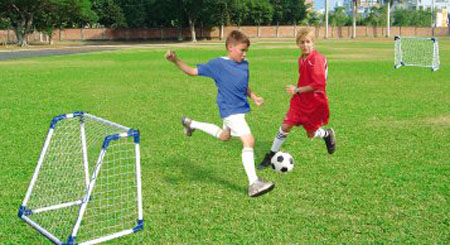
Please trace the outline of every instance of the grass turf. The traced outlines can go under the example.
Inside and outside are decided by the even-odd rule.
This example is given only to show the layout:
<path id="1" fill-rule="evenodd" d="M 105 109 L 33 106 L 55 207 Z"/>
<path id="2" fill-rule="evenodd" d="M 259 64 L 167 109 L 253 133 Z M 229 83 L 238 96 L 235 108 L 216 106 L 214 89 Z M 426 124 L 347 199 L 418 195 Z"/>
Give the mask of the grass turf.
<path id="1" fill-rule="evenodd" d="M 424 68 L 403 67 L 393 70 L 393 41 L 362 40 L 320 41 L 316 47 L 329 59 L 328 93 L 331 113 L 329 126 L 335 129 L 338 141 L 337 153 L 329 156 L 321 140 L 308 140 L 301 128 L 294 129 L 282 149 L 292 154 L 297 163 L 293 171 L 283 176 L 268 169 L 257 174 L 276 183 L 276 188 L 271 193 L 255 199 L 246 197 L 247 179 L 241 163 L 241 143 L 237 139 L 224 143 L 200 132 L 189 138 L 183 136 L 180 118 L 186 114 L 194 119 L 222 125 L 215 102 L 216 90 L 212 79 L 186 76 L 163 58 L 165 49 L 142 48 L 63 56 L 1 61 L 0 106 L 2 140 L 0 150 L 0 198 L 0 241 L 13 244 L 43 243 L 48 241 L 17 217 L 17 210 L 23 199 L 36 164 L 51 118 L 58 114 L 82 110 L 118 123 L 141 130 L 141 147 L 145 229 L 137 234 L 111 241 L 110 244 L 161 243 L 295 243 L 313 242 L 342 243 L 380 242 L 385 243 L 450 243 L 449 173 L 450 145 L 450 40 L 440 39 L 441 67 L 436 73 Z M 256 161 L 261 160 L 271 143 L 288 107 L 289 97 L 284 91 L 284 84 L 296 84 L 298 50 L 293 43 L 268 44 L 253 43 L 248 56 L 252 89 L 264 98 L 265 104 L 258 109 L 253 105 L 247 120 L 256 139 L 255 153 Z M 176 49 L 181 59 L 192 65 L 224 55 L 223 45 L 202 46 Z"/>

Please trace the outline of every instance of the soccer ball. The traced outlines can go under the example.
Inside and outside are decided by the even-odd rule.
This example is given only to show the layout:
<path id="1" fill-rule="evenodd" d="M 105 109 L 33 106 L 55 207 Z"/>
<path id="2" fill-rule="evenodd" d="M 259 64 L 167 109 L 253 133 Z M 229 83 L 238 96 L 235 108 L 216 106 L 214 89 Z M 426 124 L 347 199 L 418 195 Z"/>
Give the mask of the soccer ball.
<path id="1" fill-rule="evenodd" d="M 294 160 L 292 156 L 288 153 L 282 152 L 278 152 L 272 157 L 271 161 L 271 165 L 273 170 L 277 172 L 284 173 L 291 172 L 294 166 Z"/>

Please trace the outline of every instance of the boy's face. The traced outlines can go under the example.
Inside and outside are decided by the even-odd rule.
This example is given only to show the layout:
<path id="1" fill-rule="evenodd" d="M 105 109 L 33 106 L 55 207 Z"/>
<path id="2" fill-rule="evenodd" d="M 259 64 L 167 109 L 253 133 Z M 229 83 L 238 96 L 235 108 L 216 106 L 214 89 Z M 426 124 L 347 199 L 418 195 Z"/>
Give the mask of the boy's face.
<path id="1" fill-rule="evenodd" d="M 312 39 L 308 36 L 305 36 L 307 37 L 300 39 L 298 45 L 301 51 L 303 56 L 306 56 L 310 54 L 314 49 L 314 43 Z"/>
<path id="2" fill-rule="evenodd" d="M 241 43 L 233 46 L 232 44 L 228 45 L 228 57 L 232 60 L 236 62 L 240 63 L 246 58 L 246 54 L 248 51 L 248 45 L 245 43 Z"/>

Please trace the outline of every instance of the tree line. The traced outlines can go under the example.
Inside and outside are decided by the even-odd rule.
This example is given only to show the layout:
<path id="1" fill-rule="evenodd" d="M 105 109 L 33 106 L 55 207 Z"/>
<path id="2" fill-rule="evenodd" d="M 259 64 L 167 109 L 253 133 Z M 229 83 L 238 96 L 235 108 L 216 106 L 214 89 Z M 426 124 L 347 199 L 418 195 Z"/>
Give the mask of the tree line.
<path id="1" fill-rule="evenodd" d="M 54 29 L 90 27 L 129 28 L 176 27 L 181 32 L 182 27 L 190 27 L 192 41 L 196 41 L 195 27 L 201 27 L 206 28 L 220 26 L 220 36 L 223 37 L 223 27 L 227 25 L 320 25 L 324 23 L 324 16 L 315 11 L 303 0 L 0 0 L 0 29 L 12 29 L 16 35 L 19 45 L 23 46 L 27 44 L 26 36 L 36 31 L 52 36 Z M 363 16 L 350 17 L 342 6 L 337 8 L 329 14 L 329 25 L 333 26 L 356 25 L 383 25 L 386 20 L 391 18 L 394 25 L 404 26 L 408 25 L 429 26 L 431 17 L 427 11 L 419 11 L 398 9 L 387 19 L 386 14 L 386 5 L 379 8 L 375 7 Z M 358 4 L 360 0 L 353 0 L 354 7 Z"/>
<path id="2" fill-rule="evenodd" d="M 391 23 L 394 26 L 409 26 L 426 27 L 430 27 L 432 23 L 432 14 L 430 10 L 425 10 L 421 9 L 417 10 L 411 9 L 399 9 L 394 10 L 390 17 Z M 363 26 L 387 26 L 387 5 L 385 5 L 381 7 L 375 7 L 368 9 L 366 13 L 362 16 L 357 16 L 356 21 L 356 25 Z M 346 14 L 347 10 L 343 7 L 337 7 L 334 11 L 329 14 L 330 24 L 332 26 L 352 26 L 352 16 Z"/>

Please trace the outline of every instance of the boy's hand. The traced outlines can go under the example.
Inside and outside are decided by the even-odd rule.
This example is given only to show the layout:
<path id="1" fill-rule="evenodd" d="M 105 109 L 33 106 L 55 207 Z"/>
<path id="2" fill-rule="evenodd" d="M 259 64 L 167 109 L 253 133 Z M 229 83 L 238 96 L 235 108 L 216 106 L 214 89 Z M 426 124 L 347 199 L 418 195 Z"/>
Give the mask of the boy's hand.
<path id="1" fill-rule="evenodd" d="M 168 50 L 165 55 L 165 58 L 170 61 L 173 62 L 175 62 L 177 60 L 177 56 L 175 52 L 170 50 Z"/>
<path id="2" fill-rule="evenodd" d="M 292 85 L 287 85 L 285 89 L 286 93 L 293 95 L 297 93 L 295 91 L 296 87 L 297 86 Z"/>
<path id="3" fill-rule="evenodd" d="M 262 105 L 263 103 L 263 99 L 262 97 L 254 96 L 252 99 L 253 101 L 258 107 Z"/>

